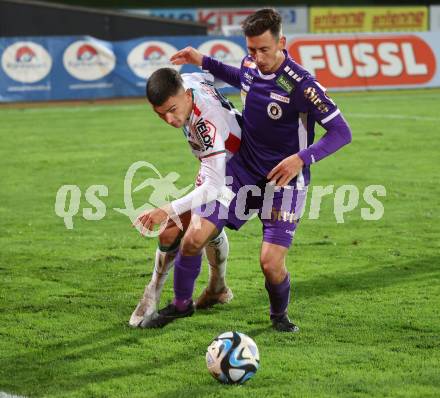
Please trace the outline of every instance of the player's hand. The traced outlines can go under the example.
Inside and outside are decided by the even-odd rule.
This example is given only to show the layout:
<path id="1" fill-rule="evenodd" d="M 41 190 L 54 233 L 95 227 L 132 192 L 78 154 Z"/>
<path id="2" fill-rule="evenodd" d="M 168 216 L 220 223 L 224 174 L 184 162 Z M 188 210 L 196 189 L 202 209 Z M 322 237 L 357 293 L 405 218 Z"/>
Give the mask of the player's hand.
<path id="1" fill-rule="evenodd" d="M 270 182 L 279 187 L 283 187 L 287 185 L 301 170 L 304 164 L 303 160 L 296 154 L 284 159 L 268 173 L 267 178 Z"/>
<path id="2" fill-rule="evenodd" d="M 140 232 L 144 237 L 147 231 L 152 231 L 155 225 L 161 224 L 167 220 L 169 216 L 169 214 L 165 209 L 161 208 L 156 208 L 156 209 L 144 212 L 139 215 L 133 224 L 134 227 L 142 226 Z"/>
<path id="3" fill-rule="evenodd" d="M 187 47 L 181 50 L 180 50 L 172 56 L 171 56 L 170 60 L 172 64 L 176 65 L 191 64 L 195 65 L 200 66 L 202 65 L 203 55 L 202 53 L 192 47 Z"/>

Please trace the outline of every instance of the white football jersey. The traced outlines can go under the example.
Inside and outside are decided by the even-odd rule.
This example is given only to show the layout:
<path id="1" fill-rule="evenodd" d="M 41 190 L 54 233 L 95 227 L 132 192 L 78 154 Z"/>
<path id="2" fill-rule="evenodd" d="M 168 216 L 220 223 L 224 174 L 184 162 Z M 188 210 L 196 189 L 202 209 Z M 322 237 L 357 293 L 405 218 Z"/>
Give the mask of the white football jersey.
<path id="1" fill-rule="evenodd" d="M 200 170 L 196 182 L 196 188 L 185 196 L 175 200 L 171 204 L 175 214 L 180 214 L 213 200 L 219 200 L 226 208 L 234 196 L 233 192 L 225 185 L 225 178 L 226 162 L 239 149 L 241 138 L 241 114 L 233 107 L 232 103 L 219 93 L 214 84 L 214 77 L 206 73 L 194 73 L 190 74 L 182 74 L 185 89 L 191 89 L 193 97 L 193 109 L 183 129 L 185 135 L 194 155 L 200 160 Z"/>
<path id="2" fill-rule="evenodd" d="M 214 84 L 214 78 L 211 74 L 205 73 L 182 74 L 185 89 L 192 89 L 193 97 L 193 110 L 188 120 L 184 125 L 183 130 L 194 155 L 201 160 L 208 157 L 212 157 L 221 155 L 226 156 L 228 160 L 239 149 L 241 137 L 241 115 L 239 111 L 235 109 L 233 105 L 229 100 L 219 93 Z"/>

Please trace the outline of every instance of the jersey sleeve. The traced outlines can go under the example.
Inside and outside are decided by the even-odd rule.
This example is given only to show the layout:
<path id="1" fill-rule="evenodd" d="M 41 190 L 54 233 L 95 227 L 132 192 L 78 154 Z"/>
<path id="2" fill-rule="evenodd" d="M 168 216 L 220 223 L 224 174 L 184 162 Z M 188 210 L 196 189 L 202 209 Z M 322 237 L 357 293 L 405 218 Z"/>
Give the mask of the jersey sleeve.
<path id="1" fill-rule="evenodd" d="M 212 201 L 218 199 L 221 194 L 225 184 L 226 157 L 217 157 L 206 158 L 202 159 L 200 173 L 204 175 L 204 182 L 186 195 L 170 203 L 175 214 L 179 215 Z"/>
<path id="2" fill-rule="evenodd" d="M 217 78 L 229 84 L 234 87 L 239 88 L 241 87 L 240 82 L 240 69 L 229 65 L 227 65 L 210 57 L 203 56 L 202 65 L 202 69 L 209 72 Z"/>
<path id="3" fill-rule="evenodd" d="M 335 103 L 326 93 L 326 89 L 318 82 L 314 79 L 310 78 L 311 79 L 305 79 L 303 83 L 300 84 L 296 93 L 295 102 L 300 111 L 309 113 L 313 115 L 315 120 L 325 128 L 326 123 L 327 123 L 340 114 L 340 110 Z"/>
<path id="4" fill-rule="evenodd" d="M 351 142 L 351 131 L 347 123 L 343 117 L 338 107 L 326 93 L 326 89 L 314 79 L 307 79 L 301 87 L 297 101 L 299 105 L 300 110 L 312 114 L 314 118 L 326 131 L 323 137 L 312 145 L 300 151 L 298 155 L 303 161 L 306 166 L 319 161 L 335 152 L 345 145 Z"/>

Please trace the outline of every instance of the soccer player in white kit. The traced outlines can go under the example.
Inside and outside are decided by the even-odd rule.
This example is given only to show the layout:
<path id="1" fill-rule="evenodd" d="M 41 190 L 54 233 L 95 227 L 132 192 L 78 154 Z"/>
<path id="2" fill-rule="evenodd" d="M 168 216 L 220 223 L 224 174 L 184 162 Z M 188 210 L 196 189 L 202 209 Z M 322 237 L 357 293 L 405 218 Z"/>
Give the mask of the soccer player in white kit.
<path id="1" fill-rule="evenodd" d="M 146 287 L 142 298 L 132 315 L 129 322 L 130 326 L 147 326 L 149 322 L 157 316 L 157 309 L 164 283 L 177 255 L 180 241 L 190 223 L 192 210 L 216 199 L 223 202 L 226 208 L 234 194 L 225 186 L 225 177 L 226 163 L 239 148 L 241 136 L 241 115 L 227 99 L 219 93 L 214 84 L 214 79 L 212 75 L 205 73 L 180 74 L 172 68 L 161 68 L 152 74 L 147 82 L 146 95 L 155 112 L 168 124 L 176 128 L 182 128 L 185 136 L 194 156 L 200 160 L 200 169 L 196 182 L 196 188 L 186 195 L 162 207 L 142 213 L 134 224 L 142 226 L 142 234 L 146 231 L 149 225 L 158 224 L 167 221 L 166 227 L 159 236 L 159 246 L 156 252 L 155 266 L 151 281 Z M 226 264 L 229 246 L 226 234 L 223 229 L 218 236 L 204 244 L 210 268 L 208 285 L 196 302 L 196 307 L 205 308 L 216 303 L 226 303 L 232 299 L 232 293 L 225 283 Z M 187 270 L 175 268 L 175 278 Z M 182 229 L 172 220 L 179 216 Z"/>

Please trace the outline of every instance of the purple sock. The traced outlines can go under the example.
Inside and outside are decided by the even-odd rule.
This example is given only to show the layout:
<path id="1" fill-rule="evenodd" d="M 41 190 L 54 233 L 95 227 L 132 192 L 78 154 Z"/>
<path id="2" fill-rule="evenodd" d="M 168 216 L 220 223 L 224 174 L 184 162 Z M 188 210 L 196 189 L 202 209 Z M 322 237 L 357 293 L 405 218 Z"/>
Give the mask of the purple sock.
<path id="1" fill-rule="evenodd" d="M 266 279 L 265 286 L 269 294 L 270 306 L 270 316 L 277 316 L 286 313 L 290 298 L 290 274 L 288 273 L 283 281 L 279 284 L 271 284 Z"/>
<path id="2" fill-rule="evenodd" d="M 174 303 L 180 311 L 179 305 L 185 309 L 192 297 L 195 281 L 199 274 L 201 267 L 202 256 L 201 254 L 194 256 L 183 256 L 180 249 L 175 259 L 174 280 L 174 288 L 175 298 Z"/>

